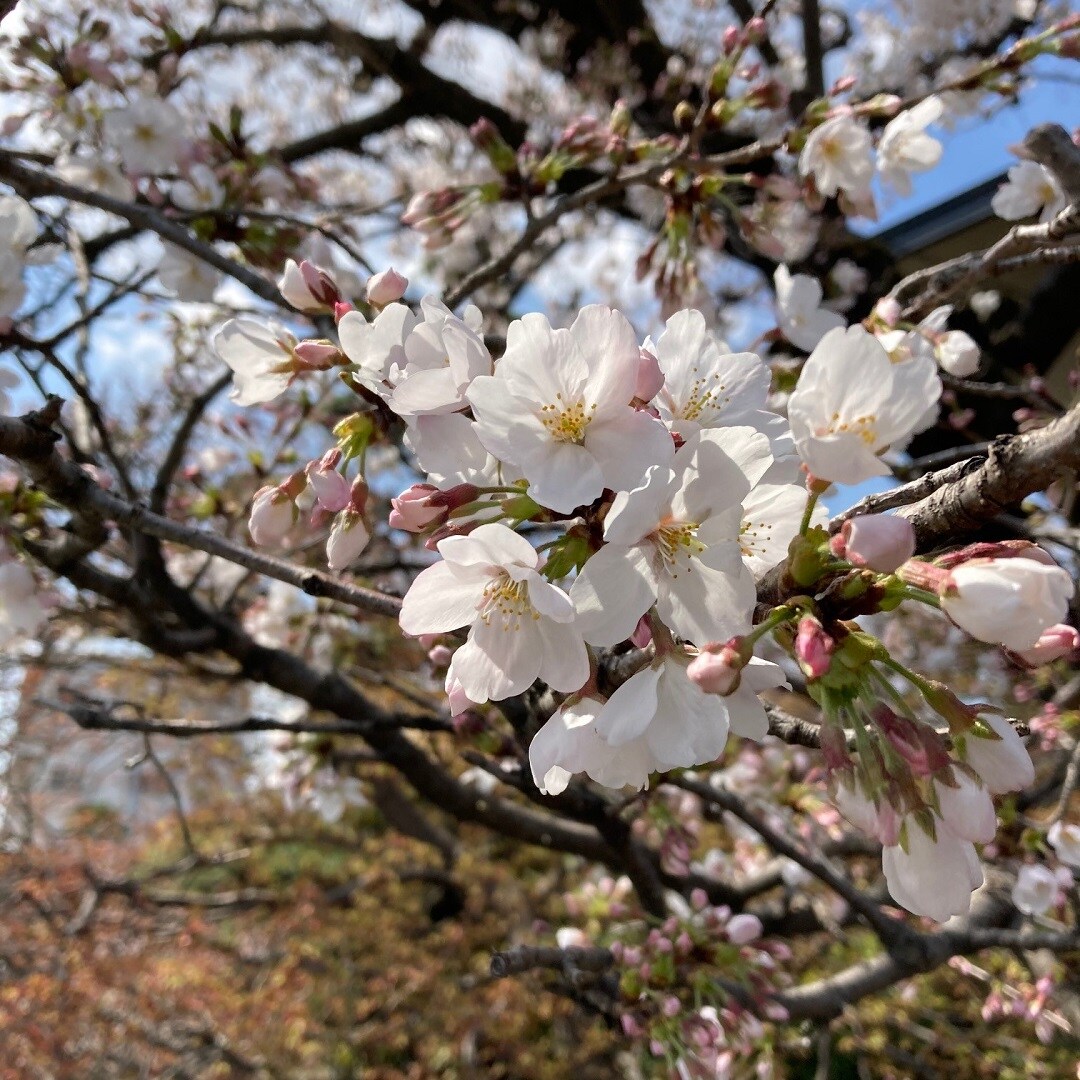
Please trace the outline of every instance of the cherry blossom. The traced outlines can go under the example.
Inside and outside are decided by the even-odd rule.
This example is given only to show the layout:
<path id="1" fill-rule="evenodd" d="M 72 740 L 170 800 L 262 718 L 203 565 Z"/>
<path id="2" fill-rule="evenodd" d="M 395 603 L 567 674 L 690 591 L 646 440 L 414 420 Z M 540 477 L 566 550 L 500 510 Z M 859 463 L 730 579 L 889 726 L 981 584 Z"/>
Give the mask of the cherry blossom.
<path id="1" fill-rule="evenodd" d="M 483 486 L 509 483 L 521 477 L 521 471 L 517 467 L 495 459 L 479 441 L 473 422 L 461 413 L 425 415 L 410 418 L 405 440 L 415 455 L 419 466 L 426 474 L 427 482 L 441 489 L 463 483 L 471 483 Z"/>
<path id="2" fill-rule="evenodd" d="M 999 794 L 1023 789 L 1035 781 L 1034 767 L 1028 752 L 1013 726 L 1005 718 L 989 713 L 957 744 L 960 758 L 977 773 L 992 794 Z"/>
<path id="3" fill-rule="evenodd" d="M 823 336 L 831 330 L 846 325 L 842 316 L 821 306 L 823 294 L 821 284 L 814 278 L 803 274 L 791 275 L 786 266 L 780 264 L 774 273 L 774 279 L 780 328 L 788 340 L 799 348 L 809 352 L 817 346 Z"/>
<path id="4" fill-rule="evenodd" d="M 621 314 L 600 306 L 584 307 L 570 328 L 554 330 L 543 315 L 529 314 L 508 328 L 506 350 L 493 375 L 475 378 L 468 392 L 480 441 L 495 458 L 516 462 L 529 483 L 529 494 L 541 504 L 563 513 L 594 501 L 606 487 L 625 492 L 638 484 L 650 466 L 670 458 L 673 449 L 669 435 L 661 423 L 630 406 L 636 385 L 640 354 L 631 325 Z"/>
<path id="5" fill-rule="evenodd" d="M 1060 860 L 1067 865 L 1076 868 L 1080 868 L 1080 825 L 1063 821 L 1057 821 L 1051 827 L 1047 835 L 1048 841 L 1055 851 Z"/>
<path id="6" fill-rule="evenodd" d="M 412 328 L 403 341 L 402 354 L 388 376 L 395 388 L 388 398 L 388 405 L 397 413 L 407 416 L 458 411 L 466 407 L 465 396 L 474 379 L 492 374 L 492 359 L 483 341 L 480 311 L 471 305 L 466 311 L 463 319 L 459 319 L 430 295 L 421 301 L 422 318 Z"/>
<path id="7" fill-rule="evenodd" d="M 839 535 L 834 538 L 831 547 L 835 554 L 857 566 L 870 568 L 880 573 L 892 573 L 911 558 L 915 554 L 916 541 L 913 528 L 907 519 L 894 515 L 881 514 L 860 515 L 844 522 Z"/>
<path id="8" fill-rule="evenodd" d="M 655 345 L 647 340 L 644 347 L 647 352 L 654 354 L 663 382 L 654 402 L 660 416 L 671 430 L 686 440 L 703 429 L 747 423 L 760 426 L 756 421 L 765 408 L 770 382 L 770 373 L 759 357 L 752 353 L 733 353 L 709 331 L 704 315 L 699 310 L 686 309 L 671 316 Z"/>
<path id="9" fill-rule="evenodd" d="M 385 398 L 392 392 L 388 382 L 391 368 L 405 361 L 403 345 L 417 321 L 417 316 L 405 305 L 391 302 L 370 322 L 358 311 L 348 311 L 338 322 L 338 335 L 342 350 L 353 366 L 353 374 L 362 385 Z"/>
<path id="10" fill-rule="evenodd" d="M 800 456 L 814 475 L 837 483 L 856 484 L 873 476 L 890 474 L 878 455 L 895 443 L 908 437 L 940 398 L 941 384 L 935 370 L 924 366 L 894 365 L 882 345 L 859 325 L 843 330 L 838 328 L 827 333 L 808 359 L 787 405 L 791 427 Z"/>
<path id="11" fill-rule="evenodd" d="M 181 209 L 194 212 L 213 209 L 221 205 L 224 200 L 225 192 L 213 169 L 204 164 L 195 164 L 190 168 L 185 179 L 177 180 L 170 189 L 170 196 L 174 205 Z"/>
<path id="12" fill-rule="evenodd" d="M 1055 905 L 1059 892 L 1059 885 L 1056 875 L 1046 866 L 1029 864 L 1022 866 L 1018 872 L 1011 894 L 1014 905 L 1022 912 L 1030 916 L 1039 916 L 1044 914 Z"/>
<path id="13" fill-rule="evenodd" d="M 937 165 L 942 156 L 943 148 L 940 142 L 925 133 L 925 128 L 941 119 L 944 109 L 942 98 L 932 95 L 898 115 L 886 125 L 878 144 L 877 165 L 883 182 L 903 195 L 910 195 L 912 190 L 910 173 L 926 171 Z"/>
<path id="14" fill-rule="evenodd" d="M 834 196 L 843 191 L 854 203 L 863 204 L 871 200 L 870 187 L 874 171 L 872 139 L 867 126 L 850 114 L 842 113 L 825 121 L 808 135 L 799 159 L 800 175 L 813 177 L 816 188 L 823 196 Z"/>
<path id="15" fill-rule="evenodd" d="M 466 536 L 451 536 L 436 545 L 443 560 L 420 572 L 404 598 L 400 619 L 402 630 L 413 635 L 445 633 L 469 626 L 468 640 L 455 652 L 447 679 L 456 679 L 470 700 L 478 703 L 505 698 L 523 692 L 539 677 L 558 691 L 579 690 L 588 676 L 588 653 L 579 630 L 574 627 L 574 609 L 568 594 L 540 576 L 540 557 L 530 543 L 503 524 L 483 524 Z"/>
<path id="16" fill-rule="evenodd" d="M 980 641 L 1002 644 L 1014 651 L 1020 652 L 1034 647 L 1045 630 L 1065 618 L 1074 589 L 1073 581 L 1067 571 L 1055 565 L 1048 565 L 1033 558 L 1020 557 L 1000 559 L 972 559 L 953 568 L 941 592 L 940 601 L 942 608 L 952 621 Z"/>
<path id="17" fill-rule="evenodd" d="M 896 902 L 914 914 L 927 916 L 939 922 L 945 922 L 952 916 L 966 914 L 970 908 L 971 892 L 983 884 L 983 873 L 972 843 L 957 836 L 938 818 L 935 823 L 935 835 L 931 835 L 910 817 L 904 824 L 901 843 L 883 848 L 882 865 L 889 891 Z"/>
<path id="18" fill-rule="evenodd" d="M 132 100 L 124 107 L 110 111 L 104 116 L 103 127 L 105 138 L 119 153 L 126 169 L 138 174 L 158 174 L 174 168 L 182 153 L 186 142 L 183 134 L 185 125 L 182 115 L 174 105 L 160 98 L 145 97 Z"/>
<path id="19" fill-rule="evenodd" d="M 76 186 L 91 190 L 121 201 L 130 201 L 133 195 L 133 188 L 131 183 L 114 163 L 97 153 L 82 152 L 63 155 L 56 163 L 57 172 L 63 179 Z"/>
<path id="20" fill-rule="evenodd" d="M 1052 220 L 1066 206 L 1066 199 L 1055 177 L 1045 166 L 1032 161 L 1022 161 L 1008 169 L 1008 180 L 995 194 L 992 200 L 992 208 L 999 217 L 1010 221 L 1019 220 L 1039 214 L 1041 223 Z"/>
<path id="21" fill-rule="evenodd" d="M 340 300 L 340 294 L 330 274 L 326 271 L 305 259 L 299 265 L 293 258 L 286 261 L 284 273 L 278 282 L 278 288 L 285 300 L 300 311 L 309 312 L 321 312 L 332 310 L 335 303 Z"/>
<path id="22" fill-rule="evenodd" d="M 297 341 L 292 336 L 272 325 L 268 326 L 247 318 L 230 319 L 215 335 L 213 341 L 216 352 L 233 371 L 234 387 L 230 397 L 239 405 L 257 404 L 273 400 L 286 390 L 296 373 L 297 367 L 292 354 Z"/>
<path id="23" fill-rule="evenodd" d="M 221 273 L 201 259 L 195 257 L 185 250 L 170 244 L 166 246 L 164 255 L 157 269 L 157 276 L 162 286 L 183 302 L 210 302 L 221 279 Z"/>
<path id="24" fill-rule="evenodd" d="M 571 590 L 585 638 L 596 645 L 613 645 L 631 636 L 639 619 L 655 603 L 661 618 L 679 637 L 702 644 L 746 631 L 755 595 L 752 576 L 742 563 L 739 540 L 742 518 L 741 500 L 772 463 L 767 437 L 747 427 L 700 432 L 677 452 L 671 469 L 653 465 L 641 487 L 618 494 L 605 520 L 605 545 L 586 563 Z"/>
<path id="25" fill-rule="evenodd" d="M 260 546 L 271 546 L 279 544 L 291 529 L 296 521 L 297 511 L 294 501 L 286 491 L 277 486 L 266 486 L 256 492 L 249 518 L 249 532 L 253 541 Z"/>

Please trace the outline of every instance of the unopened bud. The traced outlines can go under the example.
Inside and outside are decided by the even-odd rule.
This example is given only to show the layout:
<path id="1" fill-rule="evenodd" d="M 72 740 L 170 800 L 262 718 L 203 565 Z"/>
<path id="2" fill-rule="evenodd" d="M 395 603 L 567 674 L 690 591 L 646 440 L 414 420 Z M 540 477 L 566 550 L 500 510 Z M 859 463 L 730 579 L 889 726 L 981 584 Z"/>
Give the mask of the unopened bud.
<path id="1" fill-rule="evenodd" d="M 706 645 L 687 667 L 687 674 L 691 681 L 706 693 L 725 696 L 734 692 L 739 686 L 744 662 L 738 650 L 730 642 L 725 644 L 715 643 Z"/>
<path id="2" fill-rule="evenodd" d="M 833 537 L 830 547 L 833 553 L 859 567 L 866 567 L 880 573 L 892 573 L 914 556 L 916 542 L 913 527 L 907 519 L 893 515 L 880 514 L 856 517 L 845 522 L 840 533 Z"/>
<path id="3" fill-rule="evenodd" d="M 371 277 L 366 285 L 366 299 L 372 306 L 381 308 L 404 297 L 408 284 L 408 279 L 398 273 L 391 267 Z"/>
<path id="4" fill-rule="evenodd" d="M 1038 667 L 1069 656 L 1080 647 L 1080 633 L 1074 627 L 1060 623 L 1044 629 L 1035 645 L 1028 649 L 1017 652 L 1010 652 L 1010 656 L 1030 668 Z"/>
<path id="5" fill-rule="evenodd" d="M 821 623 L 812 616 L 804 616 L 799 622 L 795 642 L 795 655 L 801 669 L 808 678 L 820 678 L 829 672 L 836 643 L 834 638 L 826 633 Z"/>

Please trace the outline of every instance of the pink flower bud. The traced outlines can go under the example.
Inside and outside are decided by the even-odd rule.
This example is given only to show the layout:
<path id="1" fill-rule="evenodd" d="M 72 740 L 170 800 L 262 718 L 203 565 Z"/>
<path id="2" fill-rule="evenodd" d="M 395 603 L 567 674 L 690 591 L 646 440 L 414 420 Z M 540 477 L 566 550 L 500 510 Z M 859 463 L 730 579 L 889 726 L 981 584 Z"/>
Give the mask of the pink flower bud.
<path id="1" fill-rule="evenodd" d="M 354 309 L 352 304 L 345 302 L 339 302 L 334 305 L 334 317 L 336 322 L 340 322 L 343 317 Z"/>
<path id="2" fill-rule="evenodd" d="M 356 513 L 361 514 L 365 512 L 369 492 L 368 485 L 362 476 L 357 476 L 350 487 L 349 508 Z"/>
<path id="3" fill-rule="evenodd" d="M 660 369 L 657 357 L 649 351 L 643 348 L 639 352 L 639 361 L 635 393 L 636 398 L 645 402 L 651 401 L 661 389 L 664 383 L 664 375 Z"/>
<path id="4" fill-rule="evenodd" d="M 725 55 L 729 55 L 734 52 L 740 41 L 741 37 L 741 33 L 739 28 L 733 25 L 728 25 L 723 32 L 721 42 L 723 51 Z"/>
<path id="5" fill-rule="evenodd" d="M 836 545 L 831 545 L 833 552 L 859 567 L 866 567 L 881 573 L 892 573 L 911 558 L 915 550 L 915 534 L 908 519 L 892 515 L 878 514 L 860 516 L 845 522 L 839 535 L 842 551 L 838 551 Z"/>
<path id="6" fill-rule="evenodd" d="M 891 328 L 896 326 L 900 321 L 902 309 L 898 301 L 888 296 L 879 300 L 875 306 L 874 313 L 883 324 Z"/>
<path id="7" fill-rule="evenodd" d="M 1025 665 L 1032 668 L 1041 666 L 1070 655 L 1080 648 L 1080 633 L 1074 627 L 1060 623 L 1044 629 L 1035 645 L 1029 649 L 1009 654 L 1020 661 Z"/>
<path id="8" fill-rule="evenodd" d="M 440 644 L 433 647 L 428 653 L 428 661 L 435 667 L 439 668 L 448 666 L 453 654 L 451 649 L 445 645 Z"/>
<path id="9" fill-rule="evenodd" d="M 746 913 L 733 915 L 727 925 L 727 933 L 729 940 L 738 945 L 746 944 L 757 939 L 762 934 L 763 928 L 761 921 L 757 916 Z"/>
<path id="10" fill-rule="evenodd" d="M 293 356 L 306 368 L 319 371 L 326 370 L 342 359 L 342 354 L 336 346 L 328 342 L 316 340 L 305 340 L 296 345 L 292 350 Z"/>
<path id="11" fill-rule="evenodd" d="M 334 453 L 340 460 L 340 451 L 333 450 L 319 462 L 311 462 L 305 470 L 310 485 L 314 491 L 321 507 L 334 514 L 346 508 L 350 501 L 350 485 L 346 479 L 327 459 Z"/>
<path id="12" fill-rule="evenodd" d="M 711 643 L 704 646 L 697 657 L 687 666 L 687 675 L 700 689 L 707 693 L 725 696 L 734 692 L 740 684 L 741 672 L 745 662 L 736 643 L 738 639 L 733 639 L 726 643 Z"/>
<path id="13" fill-rule="evenodd" d="M 627 1038 L 634 1039 L 640 1038 L 644 1034 L 644 1029 L 638 1020 L 630 1013 L 623 1013 L 620 1018 L 620 1023 L 624 1034 Z"/>
<path id="14" fill-rule="evenodd" d="M 415 484 L 390 501 L 393 508 L 388 518 L 389 525 L 393 528 L 415 533 L 421 532 L 433 523 L 445 521 L 449 510 L 443 505 L 437 505 L 432 502 L 432 496 L 439 493 L 437 488 L 428 484 Z"/>
<path id="15" fill-rule="evenodd" d="M 369 279 L 366 289 L 366 298 L 371 305 L 381 308 L 400 299 L 404 295 L 408 285 L 408 279 L 398 273 L 392 267 L 376 274 Z"/>
<path id="16" fill-rule="evenodd" d="M 826 633 L 820 622 L 812 616 L 805 616 L 799 621 L 795 643 L 795 655 L 803 672 L 810 678 L 821 678 L 830 670 L 832 654 L 836 647 L 836 640 Z"/>
<path id="17" fill-rule="evenodd" d="M 290 258 L 286 263 L 284 274 L 278 283 L 279 290 L 286 301 L 299 310 L 309 312 L 329 310 L 341 299 L 339 289 L 328 272 L 305 260 L 298 264 Z"/>
<path id="18" fill-rule="evenodd" d="M 950 759 L 941 737 L 931 728 L 926 725 L 896 714 L 886 706 L 880 705 L 874 710 L 873 721 L 894 749 L 908 764 L 913 774 L 924 777 L 932 775 L 950 764 Z"/>

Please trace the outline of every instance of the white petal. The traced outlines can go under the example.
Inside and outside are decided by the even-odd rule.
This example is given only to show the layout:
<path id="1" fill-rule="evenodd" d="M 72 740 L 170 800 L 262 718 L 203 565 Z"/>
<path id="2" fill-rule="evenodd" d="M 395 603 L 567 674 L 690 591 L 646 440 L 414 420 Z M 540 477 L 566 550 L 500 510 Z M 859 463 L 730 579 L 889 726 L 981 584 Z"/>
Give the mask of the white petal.
<path id="1" fill-rule="evenodd" d="M 404 597 L 399 621 L 403 631 L 411 635 L 446 633 L 471 624 L 475 618 L 483 590 L 483 581 L 462 582 L 444 561 L 422 570 Z"/>
<path id="2" fill-rule="evenodd" d="M 643 734 L 656 714 L 657 706 L 657 690 L 662 668 L 650 666 L 634 675 L 615 691 L 596 719 L 596 731 L 613 748 L 627 743 Z"/>
<path id="3" fill-rule="evenodd" d="M 570 596 L 578 613 L 577 624 L 587 641 L 595 645 L 611 646 L 629 638 L 641 617 L 655 601 L 657 593 L 657 581 L 644 548 L 608 544 L 588 560 L 572 586 Z"/>

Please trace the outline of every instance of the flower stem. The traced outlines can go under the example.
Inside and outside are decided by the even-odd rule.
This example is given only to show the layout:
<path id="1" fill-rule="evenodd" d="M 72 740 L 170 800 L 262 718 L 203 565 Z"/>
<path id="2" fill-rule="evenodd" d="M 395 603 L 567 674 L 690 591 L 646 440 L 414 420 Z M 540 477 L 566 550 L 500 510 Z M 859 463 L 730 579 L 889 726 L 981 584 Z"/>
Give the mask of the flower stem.
<path id="1" fill-rule="evenodd" d="M 807 501 L 800 524 L 799 535 L 804 535 L 808 532 L 815 507 L 819 498 L 819 492 L 810 492 Z"/>

